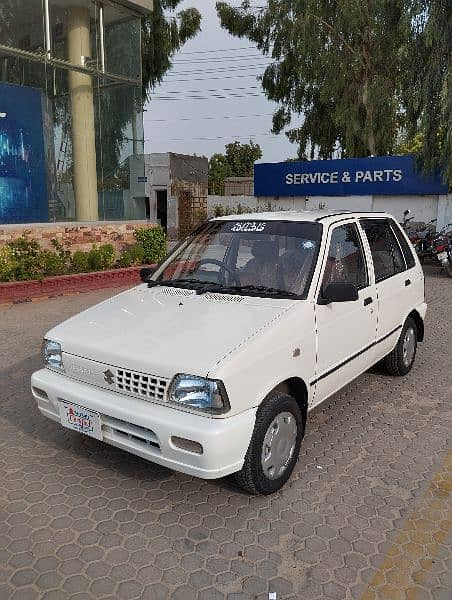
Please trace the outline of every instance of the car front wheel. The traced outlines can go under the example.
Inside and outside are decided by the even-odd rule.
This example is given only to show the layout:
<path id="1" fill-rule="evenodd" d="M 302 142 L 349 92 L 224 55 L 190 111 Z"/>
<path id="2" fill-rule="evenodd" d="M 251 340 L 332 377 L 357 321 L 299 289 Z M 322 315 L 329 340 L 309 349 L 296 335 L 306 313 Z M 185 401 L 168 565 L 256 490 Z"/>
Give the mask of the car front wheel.
<path id="1" fill-rule="evenodd" d="M 243 467 L 236 475 L 236 480 L 243 489 L 252 494 L 270 494 L 280 489 L 290 477 L 298 458 L 300 447 L 304 432 L 304 422 L 302 413 L 297 402 L 292 396 L 273 391 L 266 399 L 258 409 L 253 435 L 246 455 Z"/>

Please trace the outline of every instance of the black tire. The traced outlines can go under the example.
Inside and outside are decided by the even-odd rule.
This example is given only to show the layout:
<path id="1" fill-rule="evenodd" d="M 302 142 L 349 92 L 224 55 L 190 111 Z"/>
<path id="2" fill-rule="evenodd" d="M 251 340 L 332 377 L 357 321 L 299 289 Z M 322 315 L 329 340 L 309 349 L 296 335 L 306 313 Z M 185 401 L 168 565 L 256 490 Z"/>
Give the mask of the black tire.
<path id="1" fill-rule="evenodd" d="M 408 317 L 403 327 L 398 341 L 393 351 L 386 356 L 384 360 L 385 368 L 390 375 L 397 376 L 403 376 L 407 374 L 411 371 L 416 355 L 418 334 L 415 321 L 410 317 Z M 404 359 L 404 343 L 409 330 L 414 331 L 414 351 L 408 362 Z"/>
<path id="2" fill-rule="evenodd" d="M 272 392 L 264 401 L 258 409 L 253 433 L 242 469 L 235 474 L 235 478 L 240 487 L 252 495 L 266 495 L 271 494 L 282 488 L 289 478 L 298 459 L 302 439 L 304 435 L 305 422 L 298 403 L 292 396 L 277 392 Z M 264 440 L 267 433 L 274 420 L 283 413 L 290 413 L 294 417 L 297 429 L 293 450 L 281 476 L 273 479 L 269 478 L 264 471 L 261 462 Z"/>

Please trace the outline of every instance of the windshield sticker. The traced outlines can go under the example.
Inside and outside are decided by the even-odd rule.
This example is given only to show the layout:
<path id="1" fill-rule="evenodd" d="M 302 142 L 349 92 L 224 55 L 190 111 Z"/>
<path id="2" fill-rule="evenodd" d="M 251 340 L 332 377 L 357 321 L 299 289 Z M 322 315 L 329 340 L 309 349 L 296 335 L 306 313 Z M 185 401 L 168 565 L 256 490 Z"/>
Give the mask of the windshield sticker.
<path id="1" fill-rule="evenodd" d="M 301 246 L 302 248 L 307 250 L 311 250 L 315 248 L 315 242 L 311 240 L 302 240 L 301 242 Z"/>
<path id="2" fill-rule="evenodd" d="M 239 222 L 235 223 L 231 229 L 231 231 L 236 232 L 260 232 L 264 231 L 267 223 L 265 222 L 250 222 L 246 221 L 244 222 Z"/>

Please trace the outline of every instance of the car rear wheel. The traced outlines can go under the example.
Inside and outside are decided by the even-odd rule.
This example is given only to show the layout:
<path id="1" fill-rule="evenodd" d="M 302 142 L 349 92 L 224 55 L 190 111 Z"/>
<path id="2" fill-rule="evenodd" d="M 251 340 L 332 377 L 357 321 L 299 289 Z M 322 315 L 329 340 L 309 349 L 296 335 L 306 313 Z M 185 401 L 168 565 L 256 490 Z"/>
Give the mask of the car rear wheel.
<path id="1" fill-rule="evenodd" d="M 298 403 L 292 396 L 273 391 L 258 409 L 253 435 L 242 468 L 235 476 L 238 483 L 243 489 L 252 494 L 270 494 L 280 489 L 290 477 L 298 458 L 301 443 L 304 433 L 304 420 Z"/>
<path id="2" fill-rule="evenodd" d="M 406 321 L 402 329 L 402 331 L 396 346 L 392 352 L 385 357 L 385 366 L 389 374 L 396 376 L 403 376 L 409 373 L 414 363 L 417 347 L 417 328 L 413 319 L 409 317 Z"/>

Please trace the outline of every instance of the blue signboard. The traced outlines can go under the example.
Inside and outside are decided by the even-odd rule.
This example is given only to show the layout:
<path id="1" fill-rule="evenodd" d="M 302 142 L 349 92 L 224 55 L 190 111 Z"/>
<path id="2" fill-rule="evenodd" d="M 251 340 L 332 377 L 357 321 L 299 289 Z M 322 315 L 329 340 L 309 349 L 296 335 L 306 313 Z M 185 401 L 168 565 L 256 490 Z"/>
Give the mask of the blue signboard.
<path id="1" fill-rule="evenodd" d="M 38 89 L 0 82 L 0 223 L 48 222 L 48 197 L 46 159 L 43 128 L 42 92 Z"/>
<path id="2" fill-rule="evenodd" d="M 427 176 L 417 171 L 414 156 L 388 156 L 351 159 L 319 160 L 299 162 L 269 163 L 256 164 L 254 168 L 254 191 L 256 196 L 333 196 L 356 195 L 392 195 L 447 194 L 447 187 L 438 176 Z"/>

